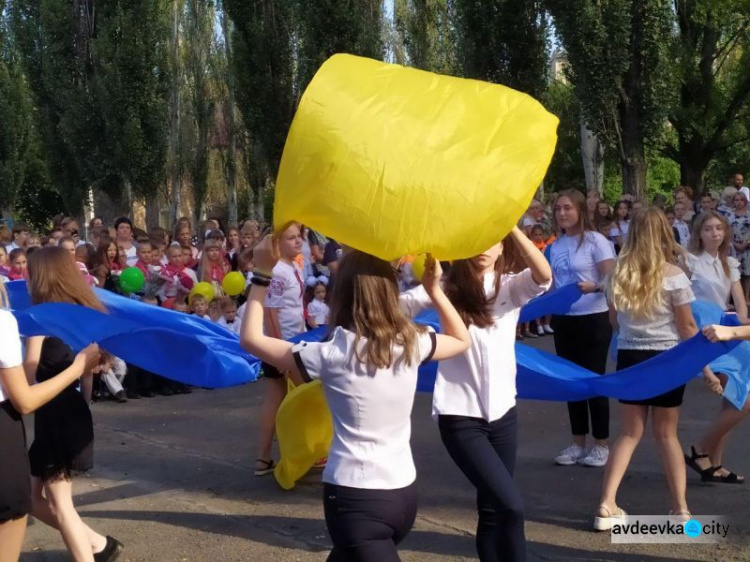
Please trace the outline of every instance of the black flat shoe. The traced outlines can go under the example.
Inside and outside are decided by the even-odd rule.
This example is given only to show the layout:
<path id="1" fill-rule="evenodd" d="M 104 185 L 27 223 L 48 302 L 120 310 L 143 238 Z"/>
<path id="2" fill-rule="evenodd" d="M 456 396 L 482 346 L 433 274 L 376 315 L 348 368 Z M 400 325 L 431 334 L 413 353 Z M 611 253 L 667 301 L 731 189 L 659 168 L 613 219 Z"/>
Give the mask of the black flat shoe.
<path id="1" fill-rule="evenodd" d="M 94 558 L 95 562 L 113 562 L 117 559 L 124 548 L 123 544 L 112 537 L 108 535 L 106 538 L 106 545 L 102 551 L 94 554 Z"/>

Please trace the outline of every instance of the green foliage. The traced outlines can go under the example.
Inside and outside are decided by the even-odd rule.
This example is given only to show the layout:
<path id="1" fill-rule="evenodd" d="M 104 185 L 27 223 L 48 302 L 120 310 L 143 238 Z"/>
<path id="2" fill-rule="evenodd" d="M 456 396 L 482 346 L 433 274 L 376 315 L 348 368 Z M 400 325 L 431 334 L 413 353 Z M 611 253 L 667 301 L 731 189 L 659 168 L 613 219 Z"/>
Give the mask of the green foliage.
<path id="1" fill-rule="evenodd" d="M 580 122 L 579 118 L 580 110 L 572 87 L 566 84 L 558 82 L 552 82 L 545 93 L 543 101 L 546 108 L 561 119 L 557 130 L 558 138 L 557 147 L 545 179 L 545 192 L 554 192 L 574 188 L 584 192 L 586 191 L 584 170 L 580 148 Z"/>
<path id="2" fill-rule="evenodd" d="M 503 84 L 539 98 L 545 90 L 548 58 L 547 53 L 547 22 L 541 0 L 449 0 L 455 12 L 455 23 L 457 30 L 458 59 L 464 76 Z"/>
<path id="3" fill-rule="evenodd" d="M 451 75 L 458 73 L 455 44 L 456 39 L 450 0 L 394 0 L 394 21 L 396 29 L 402 38 L 410 66 L 443 74 Z"/>

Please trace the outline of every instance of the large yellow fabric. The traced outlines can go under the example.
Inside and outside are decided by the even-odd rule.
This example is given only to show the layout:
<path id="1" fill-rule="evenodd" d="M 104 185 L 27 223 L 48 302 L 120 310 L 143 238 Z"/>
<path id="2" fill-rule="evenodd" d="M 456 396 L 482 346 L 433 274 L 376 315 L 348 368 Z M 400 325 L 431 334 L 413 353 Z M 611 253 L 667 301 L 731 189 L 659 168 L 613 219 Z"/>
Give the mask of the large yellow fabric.
<path id="1" fill-rule="evenodd" d="M 276 431 L 280 453 L 280 460 L 274 471 L 274 475 L 279 485 L 284 489 L 288 490 L 294 487 L 297 481 L 309 471 L 317 460 L 327 456 L 333 436 L 332 418 L 319 379 L 292 389 L 287 395 L 279 408 L 276 418 Z"/>
<path id="2" fill-rule="evenodd" d="M 323 64 L 304 93 L 287 139 L 276 184 L 274 220 L 276 227 L 295 219 L 339 242 L 390 261 L 406 254 L 432 253 L 439 260 L 467 258 L 481 253 L 507 235 L 525 210 L 545 174 L 555 148 L 558 119 L 529 96 L 500 85 L 444 76 L 349 55 L 335 55 Z"/>

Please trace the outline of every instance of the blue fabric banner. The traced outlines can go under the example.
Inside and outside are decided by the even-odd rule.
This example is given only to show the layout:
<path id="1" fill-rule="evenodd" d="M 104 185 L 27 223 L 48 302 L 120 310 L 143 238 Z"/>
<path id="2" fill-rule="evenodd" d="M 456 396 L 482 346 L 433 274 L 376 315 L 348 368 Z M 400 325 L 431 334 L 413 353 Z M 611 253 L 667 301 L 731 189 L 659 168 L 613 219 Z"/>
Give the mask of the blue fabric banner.
<path id="1" fill-rule="evenodd" d="M 23 335 L 52 335 L 60 338 L 77 350 L 93 341 L 99 342 L 102 347 L 126 361 L 166 377 L 193 385 L 216 388 L 238 385 L 258 379 L 259 360 L 243 350 L 236 335 L 214 323 L 192 316 L 148 305 L 101 290 L 96 292 L 108 310 L 106 314 L 79 306 L 57 303 L 30 306 L 25 282 L 12 282 L 7 284 L 12 306 Z M 579 400 L 598 395 L 634 400 L 652 397 L 683 384 L 698 375 L 703 366 L 716 360 L 714 371 L 728 373 L 733 386 L 727 390 L 727 397 L 737 406 L 744 392 L 746 399 L 748 374 L 750 370 L 750 344 L 728 343 L 712 344 L 699 334 L 689 340 L 648 361 L 621 371 L 602 376 L 586 370 L 554 355 L 522 344 L 516 344 L 518 371 L 517 385 L 519 398 L 560 401 Z M 553 291 L 529 303 L 521 313 L 522 322 L 554 313 L 565 313 L 581 292 L 573 285 Z M 418 390 L 429 393 L 433 390 L 438 364 L 434 362 L 420 369 Z M 703 323 L 733 323 L 733 319 L 703 303 L 697 313 Z M 292 341 L 321 341 L 328 331 L 325 327 L 296 336 Z M 417 317 L 417 321 L 439 330 L 437 314 L 429 309 Z"/>

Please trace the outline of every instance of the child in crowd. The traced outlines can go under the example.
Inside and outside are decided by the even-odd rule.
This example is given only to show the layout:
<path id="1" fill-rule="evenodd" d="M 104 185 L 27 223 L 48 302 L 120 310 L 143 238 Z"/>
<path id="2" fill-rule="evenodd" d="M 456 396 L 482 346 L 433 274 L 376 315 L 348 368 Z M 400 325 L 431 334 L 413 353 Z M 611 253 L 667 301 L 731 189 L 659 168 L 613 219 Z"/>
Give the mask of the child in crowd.
<path id="1" fill-rule="evenodd" d="M 81 242 L 76 246 L 75 250 L 76 264 L 89 285 L 93 287 L 98 286 L 98 280 L 90 273 L 93 269 L 95 252 L 91 244 Z"/>
<path id="2" fill-rule="evenodd" d="M 307 299 L 306 317 L 308 325 L 313 329 L 328 324 L 330 312 L 329 306 L 326 304 L 327 290 L 327 281 L 318 280 L 314 278 L 314 284 L 308 286 L 307 293 Z"/>
<path id="3" fill-rule="evenodd" d="M 27 255 L 26 250 L 19 248 L 15 248 L 10 252 L 9 257 L 10 267 L 6 276 L 10 281 L 17 280 L 26 279 L 27 275 Z"/>
<path id="4" fill-rule="evenodd" d="M 7 278 L 7 276 L 9 269 L 9 256 L 7 251 L 5 247 L 0 243 L 0 275 L 1 275 Z"/>
<path id="5" fill-rule="evenodd" d="M 166 249 L 169 245 L 164 243 L 161 239 L 153 237 L 149 240 L 151 246 L 152 252 L 151 261 L 151 265 L 158 266 L 163 266 L 167 265 L 168 261 L 166 254 Z"/>
<path id="6" fill-rule="evenodd" d="M 119 403 L 127 402 L 127 398 L 123 386 L 123 382 L 127 373 L 127 364 L 121 359 L 105 352 L 102 352 L 102 362 L 99 368 L 101 379 L 111 396 Z"/>
<path id="7" fill-rule="evenodd" d="M 175 297 L 171 308 L 176 312 L 189 313 L 189 308 L 185 294 L 180 296 Z"/>
<path id="8" fill-rule="evenodd" d="M 241 325 L 241 321 L 237 315 L 237 306 L 234 300 L 230 297 L 226 297 L 221 300 L 221 306 L 222 316 L 218 319 L 218 324 L 226 328 L 239 336 Z"/>
<path id="9" fill-rule="evenodd" d="M 189 226 L 178 226 L 176 230 L 174 239 L 183 250 L 183 254 L 186 258 L 185 265 L 190 268 L 194 267 L 197 263 L 198 251 L 191 243 L 191 231 Z"/>
<path id="10" fill-rule="evenodd" d="M 664 212 L 667 219 L 669 223 L 672 228 L 674 227 L 675 217 L 674 211 L 672 207 L 668 208 L 664 211 Z"/>
<path id="11" fill-rule="evenodd" d="M 139 244 L 137 251 L 137 255 L 138 259 L 134 266 L 141 270 L 147 279 L 149 275 L 149 271 L 148 267 L 152 262 L 152 249 L 150 241 L 144 241 Z"/>
<path id="12" fill-rule="evenodd" d="M 217 297 L 223 296 L 222 283 L 224 276 L 229 270 L 229 266 L 223 255 L 223 250 L 218 240 L 210 239 L 205 242 L 198 271 L 198 277 L 201 282 L 207 282 L 213 285 Z"/>
<path id="13" fill-rule="evenodd" d="M 222 316 L 222 302 L 223 298 L 215 298 L 210 301 L 208 308 L 208 316 L 212 322 L 218 323 Z"/>
<path id="14" fill-rule="evenodd" d="M 209 303 L 205 296 L 198 294 L 194 294 L 190 299 L 190 306 L 192 314 L 197 317 L 202 318 L 206 320 L 211 320 L 208 314 Z"/>
<path id="15" fill-rule="evenodd" d="M 553 235 L 549 235 L 541 224 L 537 224 L 532 227 L 531 232 L 531 239 L 537 249 L 544 255 L 547 247 L 556 239 Z M 535 321 L 537 328 L 537 333 L 540 337 L 546 334 L 553 334 L 554 332 L 550 325 L 551 321 L 551 315 L 548 315 Z M 526 332 L 530 331 L 529 324 L 526 324 Z"/>
<path id="16" fill-rule="evenodd" d="M 198 281 L 194 272 L 185 266 L 183 258 L 183 249 L 178 245 L 174 243 L 167 249 L 168 265 L 163 268 L 161 275 L 165 282 L 165 284 L 159 293 L 162 301 L 171 298 L 188 293 Z"/>
<path id="17" fill-rule="evenodd" d="M 687 218 L 688 208 L 686 204 L 681 201 L 677 201 L 674 206 L 674 220 L 672 226 L 676 234 L 676 239 L 679 245 L 686 249 L 690 240 L 690 228 L 689 219 Z"/>
<path id="18" fill-rule="evenodd" d="M 240 233 L 236 227 L 232 227 L 228 230 L 227 237 L 226 250 L 228 255 L 231 260 L 234 256 L 241 250 Z"/>

